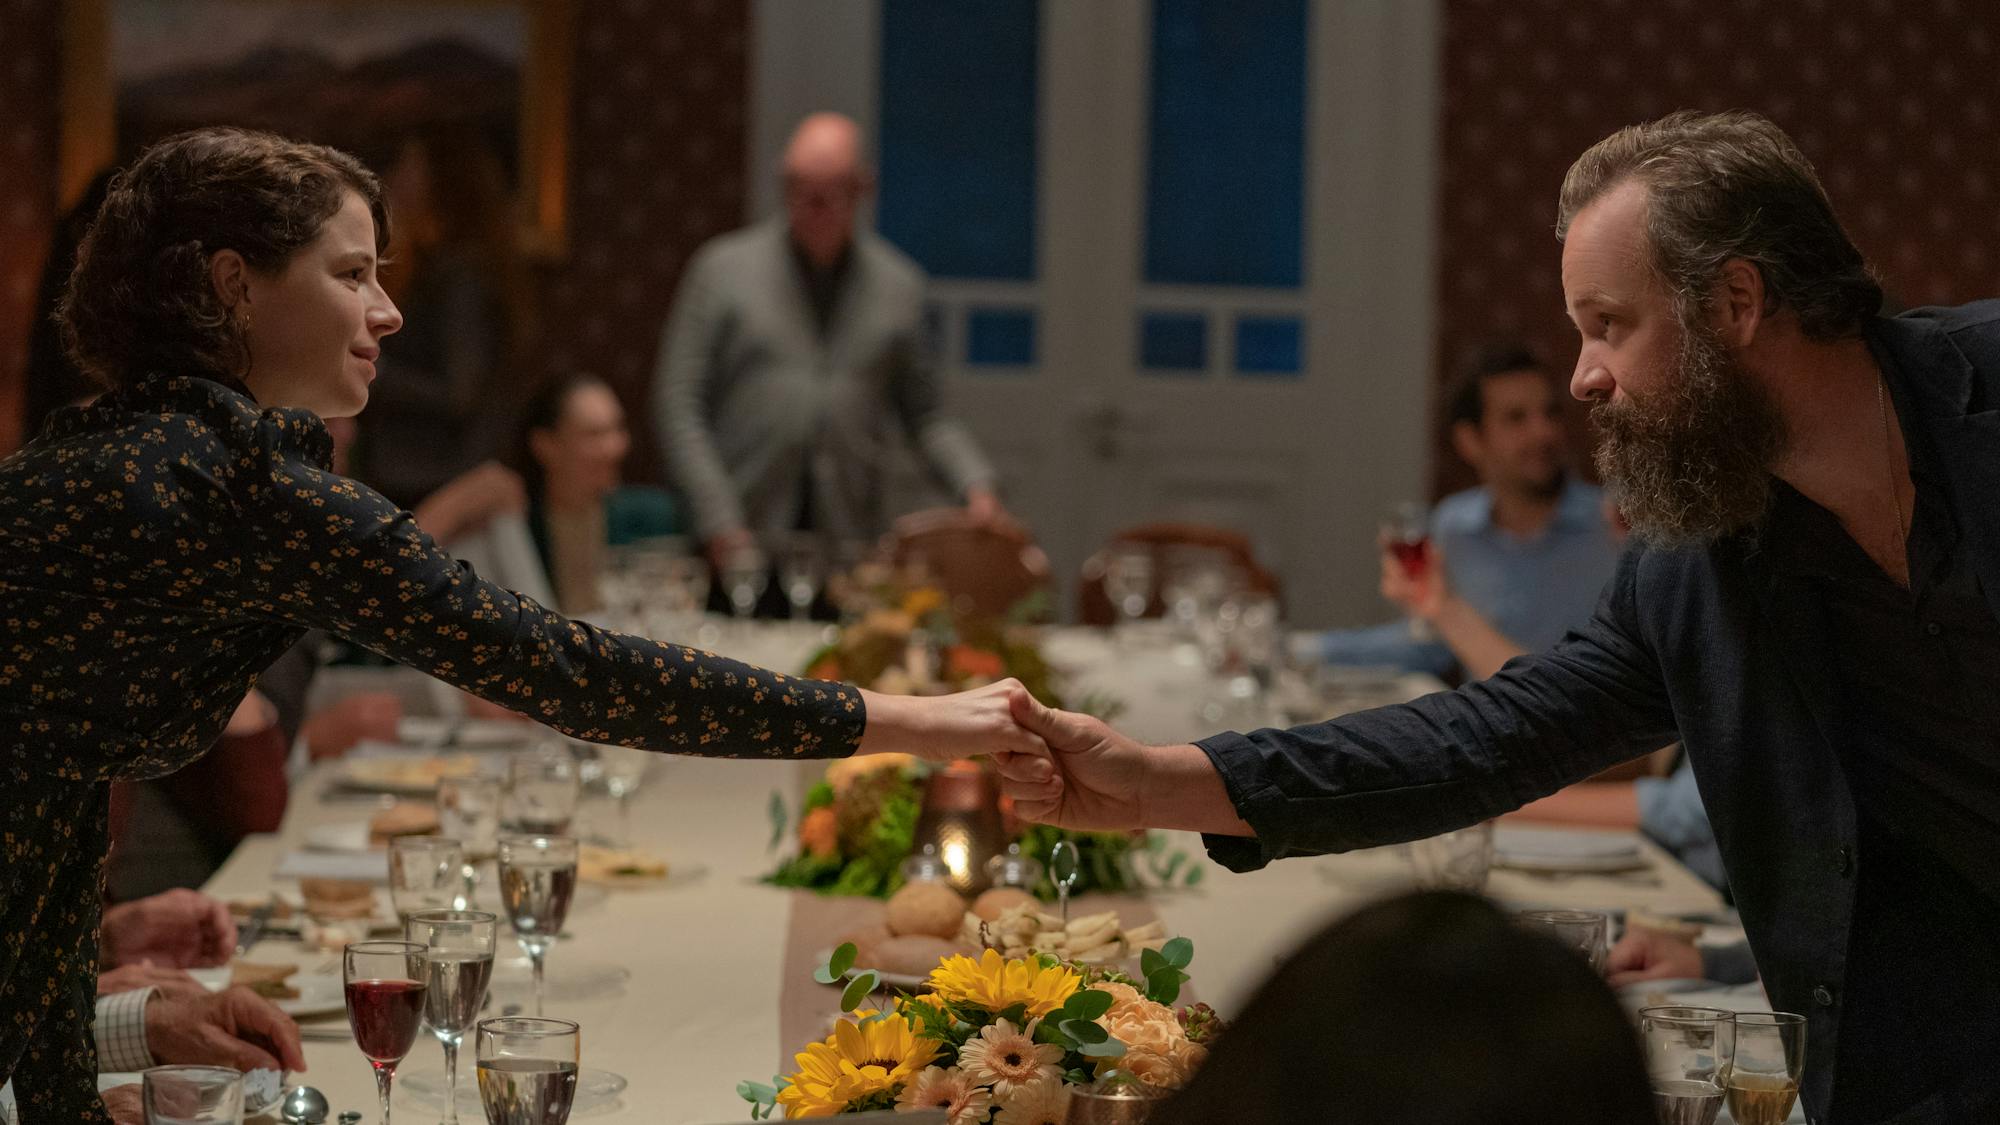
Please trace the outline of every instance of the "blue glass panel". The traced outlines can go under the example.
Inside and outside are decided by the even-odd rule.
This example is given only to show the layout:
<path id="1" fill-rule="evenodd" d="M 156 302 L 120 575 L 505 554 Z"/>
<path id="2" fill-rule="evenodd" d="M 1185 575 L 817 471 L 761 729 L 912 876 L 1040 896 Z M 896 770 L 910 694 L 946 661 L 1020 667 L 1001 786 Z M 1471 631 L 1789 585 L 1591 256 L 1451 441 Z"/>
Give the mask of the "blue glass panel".
<path id="1" fill-rule="evenodd" d="M 1035 276 L 1036 142 L 1038 71 L 1038 5 L 1036 0 L 983 0 L 976 4 L 938 3 L 933 0 L 883 0 L 880 71 L 880 188 L 877 221 L 879 231 L 938 277 L 1032 280 Z"/>
<path id="2" fill-rule="evenodd" d="M 1139 327 L 1140 368 L 1144 373 L 1200 376 L 1207 371 L 1207 317 L 1200 313 L 1171 313 L 1155 312 L 1142 314 Z"/>
<path id="3" fill-rule="evenodd" d="M 1302 373 L 1303 325 L 1299 317 L 1245 317 L 1236 320 L 1235 367 L 1240 374 L 1280 377 L 1295 377 Z"/>
<path id="4" fill-rule="evenodd" d="M 1307 0 L 1156 0 L 1154 10 L 1144 278 L 1152 283 L 1294 287 L 1301 284 L 1307 33 Z"/>
<path id="5" fill-rule="evenodd" d="M 968 337 L 966 363 L 975 366 L 1032 366 L 1035 361 L 1035 345 L 1036 315 L 1033 309 L 982 308 L 969 310 L 967 318 Z"/>

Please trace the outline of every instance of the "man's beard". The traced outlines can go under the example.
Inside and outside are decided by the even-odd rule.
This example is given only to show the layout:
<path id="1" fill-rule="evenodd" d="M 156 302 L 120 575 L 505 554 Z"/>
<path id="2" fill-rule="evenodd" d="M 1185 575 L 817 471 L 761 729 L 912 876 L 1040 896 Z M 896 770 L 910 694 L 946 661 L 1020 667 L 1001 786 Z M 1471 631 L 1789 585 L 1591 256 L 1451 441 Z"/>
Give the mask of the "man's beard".
<path id="1" fill-rule="evenodd" d="M 1593 459 L 1635 535 L 1661 545 L 1705 544 L 1742 531 L 1761 520 L 1772 498 L 1770 468 L 1787 443 L 1784 419 L 1766 393 L 1706 326 L 1683 319 L 1681 351 L 1670 380 L 1644 398 L 1629 394 L 1625 403 L 1598 402 L 1591 413 L 1603 436 Z"/>

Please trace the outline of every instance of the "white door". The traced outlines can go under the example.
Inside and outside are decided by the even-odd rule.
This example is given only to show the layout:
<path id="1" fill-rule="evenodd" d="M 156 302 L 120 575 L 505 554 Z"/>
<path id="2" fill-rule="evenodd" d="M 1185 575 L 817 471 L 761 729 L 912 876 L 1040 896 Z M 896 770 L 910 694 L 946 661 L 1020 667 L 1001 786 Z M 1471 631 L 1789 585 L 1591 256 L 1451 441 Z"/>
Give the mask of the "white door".
<path id="1" fill-rule="evenodd" d="M 752 175 L 761 214 L 776 207 L 775 155 L 789 126 L 811 109 L 837 109 L 859 117 L 884 152 L 883 228 L 933 265 L 938 334 L 951 404 L 1001 467 L 1010 504 L 1033 528 L 1052 557 L 1068 612 L 1080 563 L 1120 526 L 1160 519 L 1194 520 L 1242 529 L 1281 578 L 1294 622 L 1355 623 L 1387 617 L 1375 593 L 1374 524 L 1387 503 L 1423 493 L 1432 353 L 1434 151 L 1439 23 L 1436 0 L 1033 0 L 961 6 L 914 0 L 763 0 L 756 9 Z M 952 216 L 925 209 L 932 193 L 969 203 Z M 1033 169 L 1017 191 L 996 192 L 1018 168 Z M 976 127 L 955 134 L 949 113 L 962 109 Z"/>

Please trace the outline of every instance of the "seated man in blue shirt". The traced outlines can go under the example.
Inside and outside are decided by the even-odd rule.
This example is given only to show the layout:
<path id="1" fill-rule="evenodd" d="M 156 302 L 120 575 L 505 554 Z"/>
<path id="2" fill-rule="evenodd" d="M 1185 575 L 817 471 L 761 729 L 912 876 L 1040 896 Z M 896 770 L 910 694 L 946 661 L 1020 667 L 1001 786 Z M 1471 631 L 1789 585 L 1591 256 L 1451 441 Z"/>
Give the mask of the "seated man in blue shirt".
<path id="1" fill-rule="evenodd" d="M 1463 373 L 1447 399 L 1447 422 L 1454 449 L 1477 471 L 1482 485 L 1444 498 L 1433 513 L 1432 550 L 1440 555 L 1450 588 L 1500 632 L 1532 652 L 1553 644 L 1570 628 L 1587 620 L 1619 557 L 1618 539 L 1607 523 L 1601 490 L 1572 478 L 1557 389 L 1552 375 L 1524 348 L 1510 347 L 1490 350 Z M 1415 639 L 1405 621 L 1370 628 L 1333 631 L 1306 639 L 1301 655 L 1343 665 L 1388 665 L 1462 679 L 1467 672 L 1445 643 Z"/>

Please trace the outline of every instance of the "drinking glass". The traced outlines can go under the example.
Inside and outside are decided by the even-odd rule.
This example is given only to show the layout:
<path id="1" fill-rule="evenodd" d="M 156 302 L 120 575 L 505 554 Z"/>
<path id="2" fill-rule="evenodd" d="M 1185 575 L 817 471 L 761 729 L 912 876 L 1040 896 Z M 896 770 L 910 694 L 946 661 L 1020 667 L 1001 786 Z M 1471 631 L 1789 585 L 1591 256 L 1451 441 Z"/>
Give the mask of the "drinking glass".
<path id="1" fill-rule="evenodd" d="M 1736 1049 L 1726 1092 L 1726 1102 L 1737 1125 L 1778 1125 L 1789 1117 L 1798 1094 L 1803 1071 L 1807 1021 L 1801 1015 L 1782 1012 L 1736 1013 Z"/>
<path id="2" fill-rule="evenodd" d="M 560 835 L 569 831 L 580 795 L 580 782 L 574 756 L 563 746 L 549 745 L 515 756 L 509 764 L 510 799 L 508 821 L 511 828 L 518 833 L 534 835 Z"/>
<path id="3" fill-rule="evenodd" d="M 244 1111 L 244 1082 L 241 1072 L 228 1067 L 175 1065 L 154 1067 L 142 1072 L 142 1105 L 146 1125 L 240 1125 Z"/>
<path id="4" fill-rule="evenodd" d="M 452 905 L 459 910 L 474 906 L 477 881 L 476 863 L 493 855 L 498 834 L 503 788 L 498 778 L 474 776 L 440 778 L 435 796 L 441 835 L 461 840 L 464 856 L 462 869 L 463 897 Z"/>
<path id="5" fill-rule="evenodd" d="M 822 545 L 818 536 L 800 535 L 792 538 L 780 556 L 779 581 L 791 608 L 790 620 L 806 621 L 822 584 L 824 568 Z"/>
<path id="6" fill-rule="evenodd" d="M 446 1108 L 442 1125 L 457 1125 L 456 1096 L 458 1051 L 464 1034 L 472 1028 L 486 996 L 494 962 L 497 922 L 495 914 L 476 911 L 440 910 L 414 912 L 405 919 L 405 937 L 428 947 L 423 1024 L 440 1040 L 445 1058 Z"/>
<path id="7" fill-rule="evenodd" d="M 1121 549 L 1114 552 L 1106 564 L 1103 588 L 1117 615 L 1119 624 L 1128 626 L 1146 616 L 1154 590 L 1154 560 L 1150 551 L 1143 549 Z"/>
<path id="8" fill-rule="evenodd" d="M 1609 946 L 1610 918 L 1606 913 L 1591 911 L 1549 910 L 1535 910 L 1519 913 L 1519 920 L 1528 927 L 1544 933 L 1566 947 L 1573 949 L 1588 962 L 1595 973 L 1602 974 Z"/>
<path id="9" fill-rule="evenodd" d="M 1730 1079 L 1736 1039 L 1735 1013 L 1722 1009 L 1686 1006 L 1658 1006 L 1639 1009 L 1639 1026 L 1656 1110 L 1661 1125 L 1713 1125 L 1720 1111 Z"/>
<path id="10" fill-rule="evenodd" d="M 578 844 L 574 838 L 541 836 L 503 837 L 499 843 L 499 880 L 503 909 L 521 946 L 532 962 L 536 1016 L 542 1015 L 544 1003 L 544 971 L 546 954 L 563 926 L 576 887 Z"/>
<path id="11" fill-rule="evenodd" d="M 476 1056 L 479 1089 L 487 1120 L 492 1125 L 563 1125 L 567 1121 L 577 1080 L 580 1060 L 580 1026 L 569 1020 L 502 1016 L 478 1022 L 476 1034 Z"/>
<path id="12" fill-rule="evenodd" d="M 728 552 L 721 563 L 721 578 L 730 603 L 733 617 L 746 619 L 751 618 L 769 582 L 770 566 L 763 552 L 754 545 L 745 545 Z"/>
<path id="13" fill-rule="evenodd" d="M 427 988 L 426 945 L 407 941 L 368 941 L 348 944 L 342 954 L 346 1006 L 356 1042 L 373 1067 L 380 1099 L 382 1125 L 390 1124 L 391 1086 L 394 1070 L 411 1048 L 422 1023 Z"/>
<path id="14" fill-rule="evenodd" d="M 1381 543 L 1397 560 L 1413 581 L 1422 582 L 1428 577 L 1434 561 L 1430 538 L 1431 513 L 1427 505 L 1410 501 L 1393 503 L 1385 514 L 1380 527 Z M 1411 617 L 1408 622 L 1412 639 L 1423 641 L 1434 639 L 1430 626 L 1420 618 Z"/>
<path id="15" fill-rule="evenodd" d="M 653 752 L 627 747 L 600 745 L 594 748 L 600 776 L 606 791 L 618 803 L 620 828 L 617 844 L 621 847 L 631 847 L 631 799 L 640 787 L 655 758 Z"/>
<path id="16" fill-rule="evenodd" d="M 388 851 L 389 883 L 392 902 L 399 916 L 405 918 L 417 911 L 453 908 L 463 893 L 463 871 L 465 864 L 461 841 L 441 836 L 403 836 L 391 839 Z"/>
<path id="17" fill-rule="evenodd" d="M 1424 889 L 1457 890 L 1478 893 L 1484 889 L 1494 856 L 1494 828 L 1489 821 L 1403 845 L 1406 855 L 1414 870 L 1417 884 Z"/>

